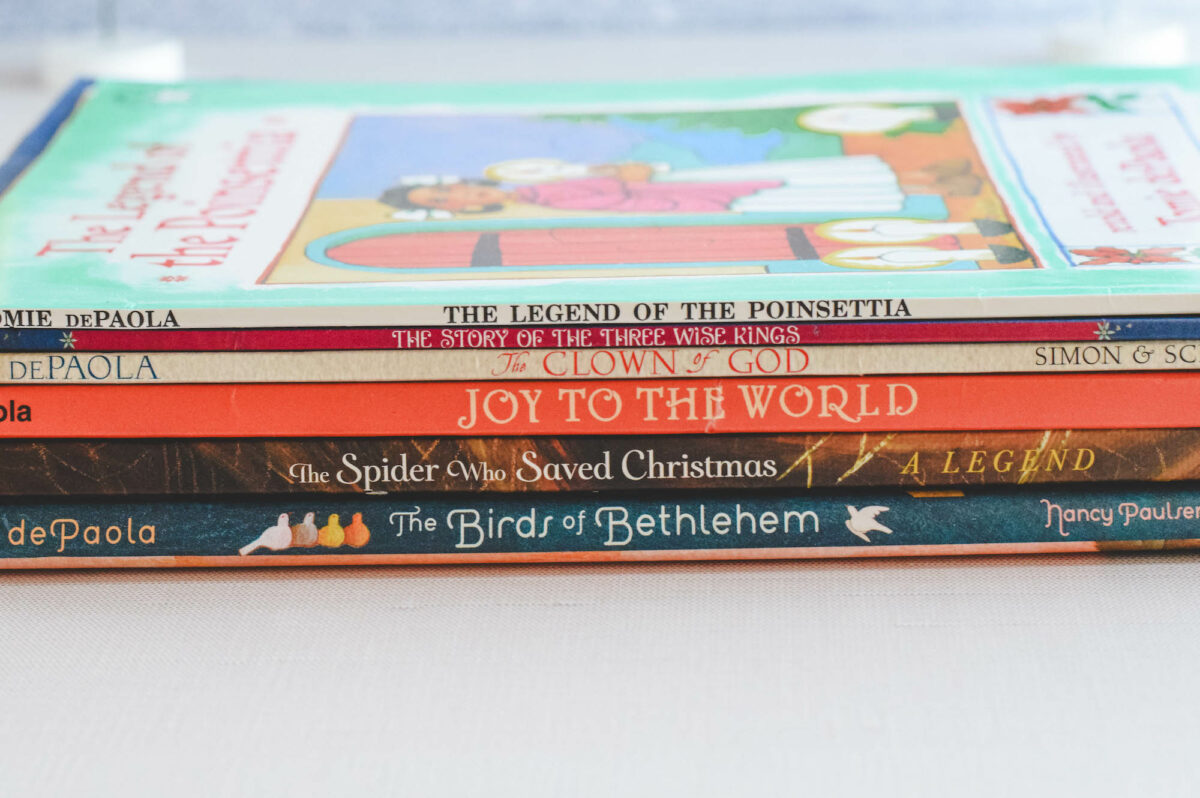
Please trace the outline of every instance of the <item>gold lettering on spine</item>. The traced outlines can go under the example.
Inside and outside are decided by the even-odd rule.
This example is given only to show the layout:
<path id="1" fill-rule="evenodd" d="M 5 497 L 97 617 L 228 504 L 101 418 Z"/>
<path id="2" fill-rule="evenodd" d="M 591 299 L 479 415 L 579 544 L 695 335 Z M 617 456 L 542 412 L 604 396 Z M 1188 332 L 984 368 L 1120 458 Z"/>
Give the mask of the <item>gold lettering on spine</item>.
<path id="1" fill-rule="evenodd" d="M 1018 480 L 1018 484 L 1028 484 L 1034 480 L 1034 471 L 1036 471 L 1036 464 L 1043 450 L 1049 445 L 1054 432 L 1049 430 L 1044 433 L 1035 449 L 1026 451 L 1024 459 L 1020 468 L 1020 476 Z M 1032 462 L 1030 456 L 1032 453 Z"/>
<path id="2" fill-rule="evenodd" d="M 86 524 L 75 518 L 57 518 L 44 525 L 36 525 L 24 518 L 17 524 L 8 528 L 7 539 L 10 546 L 19 547 L 29 545 L 37 547 L 44 546 L 49 536 L 57 554 L 63 554 L 71 541 L 80 541 L 90 547 L 104 544 L 115 546 L 121 543 L 151 545 L 157 544 L 157 527 L 152 524 L 136 524 L 132 517 L 126 517 L 123 527 L 120 523 L 107 525 L 95 524 Z"/>
<path id="3" fill-rule="evenodd" d="M 1068 453 L 1066 448 L 1061 448 L 1048 451 L 1048 460 L 1044 470 L 1050 471 L 1051 470 L 1062 471 L 1065 467 Z"/>
<path id="4" fill-rule="evenodd" d="M 894 438 L 897 433 L 889 433 L 877 444 L 870 451 L 864 452 L 868 437 L 866 434 L 860 437 L 859 454 L 855 462 L 852 467 L 840 476 L 837 481 L 839 483 L 859 470 L 869 462 L 875 455 L 889 444 Z"/>
<path id="5" fill-rule="evenodd" d="M 56 536 L 60 542 L 57 551 L 61 554 L 65 549 L 66 543 L 78 536 L 80 527 L 79 522 L 73 519 L 56 519 L 50 523 L 50 531 L 52 536 Z"/>
<path id="6" fill-rule="evenodd" d="M 811 488 L 813 480 L 813 470 L 812 455 L 817 449 L 829 439 L 830 435 L 825 435 L 799 455 L 799 457 L 794 461 L 777 477 L 777 481 L 782 480 L 803 463 L 807 468 L 806 487 Z"/>

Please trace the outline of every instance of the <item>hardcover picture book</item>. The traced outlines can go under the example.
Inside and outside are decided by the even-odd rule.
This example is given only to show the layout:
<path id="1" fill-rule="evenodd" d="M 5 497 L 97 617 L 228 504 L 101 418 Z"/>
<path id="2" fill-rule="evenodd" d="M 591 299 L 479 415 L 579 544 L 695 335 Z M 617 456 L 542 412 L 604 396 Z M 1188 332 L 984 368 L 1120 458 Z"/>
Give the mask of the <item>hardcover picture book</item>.
<path id="1" fill-rule="evenodd" d="M 3 327 L 73 329 L 501 325 L 831 321 L 1193 313 L 1200 297 L 1200 74 L 1194 71 L 1035 70 L 1000 73 L 924 74 L 631 86 L 432 87 L 198 83 L 170 85 L 94 83 L 63 99 L 59 119 L 34 132 L 28 151 L 44 148 L 0 196 L 0 272 Z"/>
<path id="2" fill-rule="evenodd" d="M 82 82 L 64 96 L 0 172 L 0 568 L 752 559 L 1168 549 L 1200 546 L 1200 70 L 1036 69 L 855 75 L 679 84 L 463 86 Z"/>

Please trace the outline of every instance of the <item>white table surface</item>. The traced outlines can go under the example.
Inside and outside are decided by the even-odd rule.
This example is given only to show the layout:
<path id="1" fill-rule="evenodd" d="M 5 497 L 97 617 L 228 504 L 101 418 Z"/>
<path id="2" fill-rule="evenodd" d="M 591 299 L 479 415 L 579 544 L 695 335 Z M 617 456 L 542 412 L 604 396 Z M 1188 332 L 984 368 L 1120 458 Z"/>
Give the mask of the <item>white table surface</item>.
<path id="1" fill-rule="evenodd" d="M 1175 796 L 1195 794 L 1200 775 L 1200 555 L 1178 554 L 831 562 L 45 573 L 0 573 L 0 795 L 161 795 L 664 796 L 797 795 L 828 796 Z M 51 95 L 0 71 L 0 145 L 7 150 Z M 230 68 L 210 51 L 210 74 Z"/>

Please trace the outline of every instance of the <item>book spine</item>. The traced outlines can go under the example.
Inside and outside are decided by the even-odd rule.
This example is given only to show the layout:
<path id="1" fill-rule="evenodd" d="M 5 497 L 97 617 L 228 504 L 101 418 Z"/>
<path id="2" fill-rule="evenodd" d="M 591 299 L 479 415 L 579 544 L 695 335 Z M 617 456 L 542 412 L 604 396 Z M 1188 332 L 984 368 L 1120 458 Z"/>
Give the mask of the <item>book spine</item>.
<path id="1" fill-rule="evenodd" d="M 1163 315 L 1195 315 L 1198 295 L 1185 287 L 1174 293 L 1138 293 L 1137 275 L 1109 273 L 1127 280 L 1110 284 L 1105 292 L 1087 285 L 1078 294 L 1072 285 L 1066 293 L 1031 296 L 853 297 L 825 296 L 799 299 L 764 296 L 724 301 L 613 301 L 579 302 L 561 301 L 459 305 L 423 304 L 265 306 L 229 305 L 122 308 L 57 308 L 0 306 L 0 327 L 12 329 L 197 329 L 269 328 L 529 326 L 543 324 L 606 324 L 779 323 L 905 321 L 968 319 L 1056 319 L 1064 316 L 1118 318 Z M 1060 285 L 1045 284 L 1043 290 L 1062 289 Z"/>
<path id="2" fill-rule="evenodd" d="M 1100 491 L 1046 490 L 929 496 L 899 492 L 822 494 L 746 493 L 695 495 L 544 497 L 357 498 L 304 496 L 281 500 L 206 502 L 180 501 L 6 505 L 0 509 L 0 568 L 70 567 L 513 562 L 796 558 L 1035 552 L 1182 547 L 1200 546 L 1200 491 L 1191 486 Z"/>
<path id="3" fill-rule="evenodd" d="M 971 486 L 1200 480 L 1200 429 L 843 433 L 784 435 L 597 436 L 506 438 L 357 438 L 97 440 L 0 440 L 0 496 L 225 495 L 319 493 L 396 494 L 487 491 L 497 493 L 687 489 L 956 488 Z"/>
<path id="4" fill-rule="evenodd" d="M 7 386 L 0 394 L 0 436 L 31 438 L 412 436 L 739 433 L 1081 428 L 1135 428 L 1200 427 L 1200 372 L 1107 373 L 1101 386 L 1090 374 L 1025 374 L 732 380 L 642 380 L 271 384 Z"/>
<path id="5" fill-rule="evenodd" d="M 417 351 L 211 352 L 0 354 L 0 384 L 136 384 L 448 381 L 685 378 L 809 375 L 954 374 L 1019 372 L 1037 373 L 1178 370 L 1195 369 L 1200 362 L 1200 343 L 1185 340 L 1148 343 L 1095 342 L 1008 344 L 922 344 L 805 346 L 584 349 L 534 349 Z"/>
<path id="6" fill-rule="evenodd" d="M 473 349 L 737 346 L 840 344 L 1095 341 L 1200 339 L 1200 316 L 1181 317 L 1006 319 L 935 321 L 891 321 L 814 323 L 690 324 L 538 326 L 353 327 L 270 329 L 29 329 L 0 327 L 0 351 L 148 352 L 155 351 L 287 351 L 385 349 Z"/>

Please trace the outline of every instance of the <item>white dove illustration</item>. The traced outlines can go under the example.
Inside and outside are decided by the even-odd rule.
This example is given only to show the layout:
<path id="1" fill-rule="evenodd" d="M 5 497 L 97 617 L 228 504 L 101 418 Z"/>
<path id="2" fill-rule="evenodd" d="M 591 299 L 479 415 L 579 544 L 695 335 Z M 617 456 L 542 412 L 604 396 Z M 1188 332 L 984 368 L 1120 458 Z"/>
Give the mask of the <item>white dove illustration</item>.
<path id="1" fill-rule="evenodd" d="M 292 544 L 292 532 L 288 522 L 289 515 L 284 513 L 279 516 L 276 524 L 268 528 L 253 542 L 241 548 L 238 554 L 245 556 L 260 548 L 266 548 L 276 551 L 286 549 Z"/>
<path id="2" fill-rule="evenodd" d="M 867 543 L 872 543 L 867 533 L 875 531 L 891 534 L 893 530 L 879 523 L 877 517 L 880 513 L 888 511 L 889 507 L 879 506 L 868 506 L 858 509 L 847 504 L 846 508 L 850 517 L 844 524 L 850 532 Z"/>

